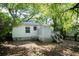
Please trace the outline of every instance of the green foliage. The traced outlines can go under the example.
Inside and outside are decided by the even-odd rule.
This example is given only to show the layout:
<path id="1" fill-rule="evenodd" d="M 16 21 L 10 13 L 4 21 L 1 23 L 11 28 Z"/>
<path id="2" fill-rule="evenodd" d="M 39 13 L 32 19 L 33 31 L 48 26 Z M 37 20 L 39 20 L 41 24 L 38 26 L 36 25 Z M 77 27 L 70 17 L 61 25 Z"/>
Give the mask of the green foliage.
<path id="1" fill-rule="evenodd" d="M 78 11 L 75 9 L 71 9 L 71 10 L 69 9 L 76 5 L 75 3 L 55 3 L 51 4 L 50 2 L 50 4 L 44 3 L 46 4 L 39 4 L 41 3 L 38 4 L 34 3 L 36 4 L 30 3 L 2 3 L 4 4 L 0 4 L 0 7 L 3 8 L 7 9 L 8 10 L 8 14 L 4 13 L 5 12 L 0 12 L 0 18 L 3 20 L 1 20 L 3 23 L 2 27 L 5 29 L 0 29 L 0 35 L 2 35 L 6 33 L 11 32 L 13 26 L 14 26 L 23 21 L 28 21 L 32 19 L 36 20 L 35 21 L 44 24 L 42 23 L 47 23 L 47 19 L 50 18 L 52 19 L 50 20 L 53 20 L 54 25 L 51 26 L 55 28 L 53 29 L 56 30 L 60 31 L 62 28 L 63 31 L 67 31 L 68 32 L 72 31 L 72 28 L 76 28 L 73 26 L 76 26 L 76 23 L 73 22 L 76 21 L 78 18 Z M 22 15 L 24 18 L 21 18 Z M 77 25 L 77 29 L 79 29 L 78 27 Z M 25 14 L 23 14 L 24 11 Z"/>
<path id="2" fill-rule="evenodd" d="M 12 30 L 9 29 L 12 27 L 10 26 L 11 20 L 10 22 L 11 18 L 3 13 L 0 13 L 0 17 L 3 25 L 1 25 L 2 28 L 0 30 L 0 36 L 4 35 Z"/>

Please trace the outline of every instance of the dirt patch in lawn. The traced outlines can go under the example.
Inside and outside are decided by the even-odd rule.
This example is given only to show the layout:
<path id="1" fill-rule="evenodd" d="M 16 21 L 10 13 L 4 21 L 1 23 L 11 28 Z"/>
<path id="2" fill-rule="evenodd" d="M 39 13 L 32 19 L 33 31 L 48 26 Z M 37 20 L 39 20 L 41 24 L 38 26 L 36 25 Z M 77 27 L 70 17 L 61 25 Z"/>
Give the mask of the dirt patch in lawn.
<path id="1" fill-rule="evenodd" d="M 63 43 L 58 43 L 60 44 L 56 43 L 52 42 L 53 43 L 44 43 L 37 41 L 23 41 L 9 42 L 2 43 L 0 46 L 0 55 L 3 56 L 12 56 L 10 55 L 17 56 L 79 56 L 79 42 L 65 40 L 64 41 Z"/>

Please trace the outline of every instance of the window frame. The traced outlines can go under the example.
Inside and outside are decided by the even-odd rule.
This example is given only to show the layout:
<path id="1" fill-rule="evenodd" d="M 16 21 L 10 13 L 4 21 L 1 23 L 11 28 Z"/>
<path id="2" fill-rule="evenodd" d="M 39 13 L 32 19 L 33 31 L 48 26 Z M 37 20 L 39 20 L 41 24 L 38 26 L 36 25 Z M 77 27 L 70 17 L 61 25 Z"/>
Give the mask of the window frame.
<path id="1" fill-rule="evenodd" d="M 35 27 L 34 25 L 33 30 L 36 31 L 37 29 L 36 25 Z"/>
<path id="2" fill-rule="evenodd" d="M 25 27 L 25 33 L 30 33 L 30 27 Z"/>

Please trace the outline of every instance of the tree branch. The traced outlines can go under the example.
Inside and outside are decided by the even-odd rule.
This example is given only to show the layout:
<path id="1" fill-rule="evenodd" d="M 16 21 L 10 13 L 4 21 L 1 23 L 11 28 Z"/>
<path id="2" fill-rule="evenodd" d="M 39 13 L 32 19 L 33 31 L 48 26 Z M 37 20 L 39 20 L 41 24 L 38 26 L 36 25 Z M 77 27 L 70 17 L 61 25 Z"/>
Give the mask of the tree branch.
<path id="1" fill-rule="evenodd" d="M 72 7 L 68 9 L 67 9 L 64 11 L 62 12 L 66 12 L 70 10 L 74 10 L 75 8 L 79 8 L 79 3 L 76 4 Z"/>

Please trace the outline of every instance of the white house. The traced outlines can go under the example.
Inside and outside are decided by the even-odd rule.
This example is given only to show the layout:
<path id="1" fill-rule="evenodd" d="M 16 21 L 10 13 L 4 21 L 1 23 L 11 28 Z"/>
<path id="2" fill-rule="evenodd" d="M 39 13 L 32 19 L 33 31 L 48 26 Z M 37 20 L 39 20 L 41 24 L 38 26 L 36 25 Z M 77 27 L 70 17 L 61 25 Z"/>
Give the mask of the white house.
<path id="1" fill-rule="evenodd" d="M 52 42 L 51 33 L 51 31 L 48 25 L 43 25 L 38 23 L 32 22 L 23 22 L 18 25 L 14 27 L 13 26 L 12 34 L 13 40 L 37 40 L 37 39 L 44 42 Z"/>

